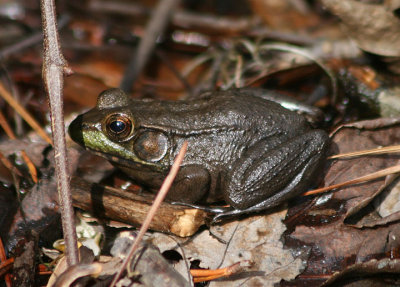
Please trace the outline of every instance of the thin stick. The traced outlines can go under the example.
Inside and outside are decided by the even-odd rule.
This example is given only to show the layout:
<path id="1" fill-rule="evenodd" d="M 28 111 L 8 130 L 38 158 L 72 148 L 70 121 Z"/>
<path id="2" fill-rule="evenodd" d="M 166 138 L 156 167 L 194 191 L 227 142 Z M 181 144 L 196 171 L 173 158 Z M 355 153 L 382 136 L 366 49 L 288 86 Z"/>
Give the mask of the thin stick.
<path id="1" fill-rule="evenodd" d="M 43 35 L 42 31 L 37 31 L 39 32 L 35 32 L 27 37 L 18 42 L 12 44 L 1 49 L 0 52 L 0 59 L 3 59 L 8 57 L 11 55 L 35 45 L 42 41 Z M 59 24 L 59 28 L 61 28 L 65 27 L 68 22 L 69 22 L 71 17 L 65 14 L 60 17 L 58 24 Z"/>
<path id="2" fill-rule="evenodd" d="M 38 183 L 38 175 L 37 170 L 35 166 L 27 154 L 25 150 L 21 150 L 21 155 L 28 168 L 28 170 L 31 176 L 33 181 L 35 184 Z"/>
<path id="3" fill-rule="evenodd" d="M 55 154 L 55 173 L 57 178 L 59 199 L 60 203 L 64 238 L 66 245 L 67 266 L 72 266 L 79 262 L 77 242 L 77 238 L 74 221 L 74 213 L 72 205 L 72 199 L 70 188 L 70 178 L 68 170 L 68 164 L 65 139 L 65 131 L 63 113 L 63 79 L 64 73 L 71 73 L 71 72 L 61 52 L 58 35 L 54 0 L 40 0 L 41 6 L 42 22 L 44 37 L 44 57 L 42 74 L 49 101 L 51 118 L 51 123 Z"/>
<path id="4" fill-rule="evenodd" d="M 13 131 L 9 125 L 2 112 L 0 110 L 0 125 L 3 129 L 9 138 L 11 139 L 15 138 L 15 135 Z M 1 82 L 0 84 L 1 86 Z"/>
<path id="5" fill-rule="evenodd" d="M 22 157 L 26 164 L 31 175 L 33 181 L 36 183 L 38 182 L 37 172 L 36 168 L 33 163 L 30 159 L 27 154 L 24 150 L 21 150 L 21 153 Z M 14 140 L 17 138 L 16 137 L 13 131 L 8 124 L 8 123 L 2 113 L 0 111 L 0 126 L 4 129 L 6 133 L 9 138 Z M 0 159 L 6 167 L 10 169 L 10 171 L 16 172 L 19 176 L 22 176 L 19 172 L 11 163 L 8 159 L 1 154 L 0 155 Z"/>
<path id="6" fill-rule="evenodd" d="M 13 172 L 19 176 L 22 177 L 22 176 L 21 172 L 17 169 L 5 155 L 0 151 L 0 162 L 2 162 L 5 167 L 12 172 Z"/>
<path id="7" fill-rule="evenodd" d="M 48 143 L 52 145 L 53 144 L 51 139 L 36 121 L 26 110 L 26 109 L 21 106 L 11 95 L 4 87 L 2 83 L 0 83 L 0 94 L 7 103 L 25 120 L 42 138 Z"/>
<path id="8" fill-rule="evenodd" d="M 10 258 L 8 262 L 7 259 L 3 243 L 1 237 L 0 239 L 0 277 L 2 276 L 1 271 L 4 268 L 1 266 L 8 266 L 12 263 L 14 262 L 14 258 Z M 9 274 L 5 274 L 5 282 L 7 287 L 11 287 L 11 275 Z M 5 272 L 7 272 L 6 270 Z"/>
<path id="9" fill-rule="evenodd" d="M 310 45 L 316 42 L 313 38 L 302 35 L 285 34 L 280 32 L 271 31 L 265 28 L 261 30 L 259 24 L 261 20 L 256 17 L 242 17 L 216 16 L 208 14 L 203 14 L 180 9 L 173 13 L 171 21 L 173 25 L 186 30 L 209 31 L 217 32 L 221 35 L 232 34 L 243 36 L 249 34 L 259 37 L 275 38 L 283 39 L 282 42 L 294 42 L 301 45 Z M 133 19 L 150 15 L 150 9 L 140 4 L 136 1 L 115 1 L 93 0 L 88 2 L 88 12 L 103 14 L 107 13 L 130 16 Z M 272 34 L 272 37 L 268 36 Z"/>
<path id="10" fill-rule="evenodd" d="M 14 260 L 15 262 L 14 258 L 10 258 L 3 261 L 0 264 L 0 277 L 4 274 L 10 278 L 9 274 L 5 274 L 13 267 Z M 10 284 L 11 280 L 8 280 L 8 283 Z M 7 283 L 7 287 L 13 285 L 9 285 Z"/>
<path id="11" fill-rule="evenodd" d="M 389 146 L 372 149 L 359 151 L 352 152 L 334 155 L 327 158 L 329 159 L 346 158 L 347 158 L 359 156 L 364 155 L 375 155 L 380 154 L 391 153 L 400 152 L 400 145 L 392 145 L 394 146 Z"/>
<path id="12" fill-rule="evenodd" d="M 148 215 L 144 221 L 134 242 L 130 249 L 128 254 L 124 260 L 118 272 L 115 276 L 110 286 L 111 287 L 115 286 L 121 275 L 124 270 L 134 254 L 147 230 L 158 209 L 160 205 L 164 199 L 174 180 L 176 176 L 180 166 L 182 162 L 187 149 L 187 142 L 184 142 L 173 164 L 169 173 L 165 179 L 148 213 Z"/>
<path id="13" fill-rule="evenodd" d="M 362 176 L 354 179 L 337 184 L 317 189 L 311 190 L 302 194 L 304 196 L 312 195 L 339 188 L 346 186 L 355 184 L 367 181 L 372 180 L 392 174 L 400 172 L 400 165 L 396 165 L 398 166 L 393 166 L 379 171 Z"/>
<path id="14" fill-rule="evenodd" d="M 227 277 L 233 274 L 239 273 L 239 272 L 243 271 L 245 267 L 249 267 L 253 265 L 253 263 L 252 262 L 248 260 L 244 260 L 233 264 L 229 266 L 224 268 L 211 270 L 209 269 L 191 269 L 190 272 L 193 278 L 193 282 L 195 283 L 214 280 L 215 279 L 223 277 Z"/>

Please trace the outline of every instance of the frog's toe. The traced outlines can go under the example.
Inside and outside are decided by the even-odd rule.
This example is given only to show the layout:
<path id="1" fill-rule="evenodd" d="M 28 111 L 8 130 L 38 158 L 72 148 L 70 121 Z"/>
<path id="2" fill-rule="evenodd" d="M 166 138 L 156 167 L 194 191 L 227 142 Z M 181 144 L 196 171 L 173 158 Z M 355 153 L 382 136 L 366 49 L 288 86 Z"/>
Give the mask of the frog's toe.
<path id="1" fill-rule="evenodd" d="M 229 209 L 231 210 L 226 210 L 223 212 L 216 214 L 213 218 L 211 222 L 212 225 L 236 216 L 246 213 L 248 213 L 247 211 L 239 210 L 235 210 Z"/>

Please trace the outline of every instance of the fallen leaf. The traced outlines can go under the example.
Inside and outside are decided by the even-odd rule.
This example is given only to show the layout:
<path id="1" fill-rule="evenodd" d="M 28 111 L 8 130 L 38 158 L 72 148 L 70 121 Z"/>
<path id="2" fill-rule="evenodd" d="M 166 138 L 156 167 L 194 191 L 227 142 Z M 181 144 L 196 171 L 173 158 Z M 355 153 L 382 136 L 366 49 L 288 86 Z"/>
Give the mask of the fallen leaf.
<path id="1" fill-rule="evenodd" d="M 175 241 L 164 235 L 158 234 L 154 234 L 152 242 L 158 246 L 163 251 L 172 249 L 180 253 L 191 261 L 200 260 L 200 268 L 205 268 L 214 269 L 229 266 L 239 261 L 248 260 L 254 263 L 250 270 L 230 277 L 221 279 L 211 282 L 209 286 L 217 287 L 222 286 L 274 286 L 274 284 L 279 283 L 282 279 L 289 280 L 293 279 L 303 271 L 305 267 L 302 256 L 306 257 L 307 253 L 294 257 L 291 251 L 283 248 L 283 244 L 280 239 L 286 228 L 282 221 L 286 214 L 286 209 L 266 215 L 249 217 L 240 221 L 234 221 L 221 225 L 213 226 L 210 231 L 206 230 L 195 236 L 191 240 L 184 242 L 179 239 L 181 248 L 177 247 Z M 182 273 L 187 272 L 183 269 Z"/>
<path id="2" fill-rule="evenodd" d="M 376 54 L 384 56 L 400 56 L 400 19 L 396 17 L 394 13 L 381 4 L 367 3 L 360 1 L 349 0 L 345 1 L 337 0 L 323 0 L 322 2 L 330 11 L 338 16 L 342 21 L 346 32 L 359 46 L 363 50 Z"/>

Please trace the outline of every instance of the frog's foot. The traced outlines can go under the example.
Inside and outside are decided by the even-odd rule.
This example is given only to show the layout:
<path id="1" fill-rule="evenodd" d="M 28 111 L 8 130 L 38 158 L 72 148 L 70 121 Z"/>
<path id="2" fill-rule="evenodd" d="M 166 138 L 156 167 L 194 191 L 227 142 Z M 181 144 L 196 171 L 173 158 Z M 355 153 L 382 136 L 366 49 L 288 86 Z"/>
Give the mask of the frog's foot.
<path id="1" fill-rule="evenodd" d="M 240 215 L 251 214 L 255 215 L 268 209 L 276 207 L 282 203 L 281 199 L 285 197 L 288 193 L 290 191 L 296 186 L 298 180 L 300 180 L 304 173 L 304 169 L 295 179 L 295 180 L 284 189 L 277 193 L 273 196 L 253 206 L 243 209 L 229 209 L 219 213 L 214 216 L 211 222 L 212 225 L 228 219 L 236 217 Z"/>
<path id="2" fill-rule="evenodd" d="M 223 214 L 228 212 L 233 211 L 230 207 L 210 207 L 199 205 L 187 203 L 179 202 L 171 202 L 171 204 L 176 205 L 178 205 L 188 207 L 205 211 L 209 213 L 219 214 Z"/>
<path id="3" fill-rule="evenodd" d="M 230 210 L 216 214 L 213 218 L 211 222 L 211 225 L 213 225 L 225 220 L 229 218 L 233 218 L 236 216 L 242 215 L 250 212 L 252 211 L 246 210 L 240 210 L 230 209 Z"/>

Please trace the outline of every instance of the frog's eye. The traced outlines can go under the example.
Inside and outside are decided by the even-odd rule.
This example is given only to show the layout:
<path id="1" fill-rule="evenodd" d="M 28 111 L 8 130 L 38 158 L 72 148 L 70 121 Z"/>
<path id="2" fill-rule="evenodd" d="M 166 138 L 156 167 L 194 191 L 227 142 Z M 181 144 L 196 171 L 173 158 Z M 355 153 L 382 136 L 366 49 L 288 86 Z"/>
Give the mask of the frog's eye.
<path id="1" fill-rule="evenodd" d="M 115 114 L 108 117 L 105 122 L 105 129 L 107 133 L 107 134 L 112 140 L 119 141 L 123 141 L 127 139 L 131 134 L 131 132 L 133 129 L 133 123 L 131 119 L 125 115 L 117 114 Z"/>

